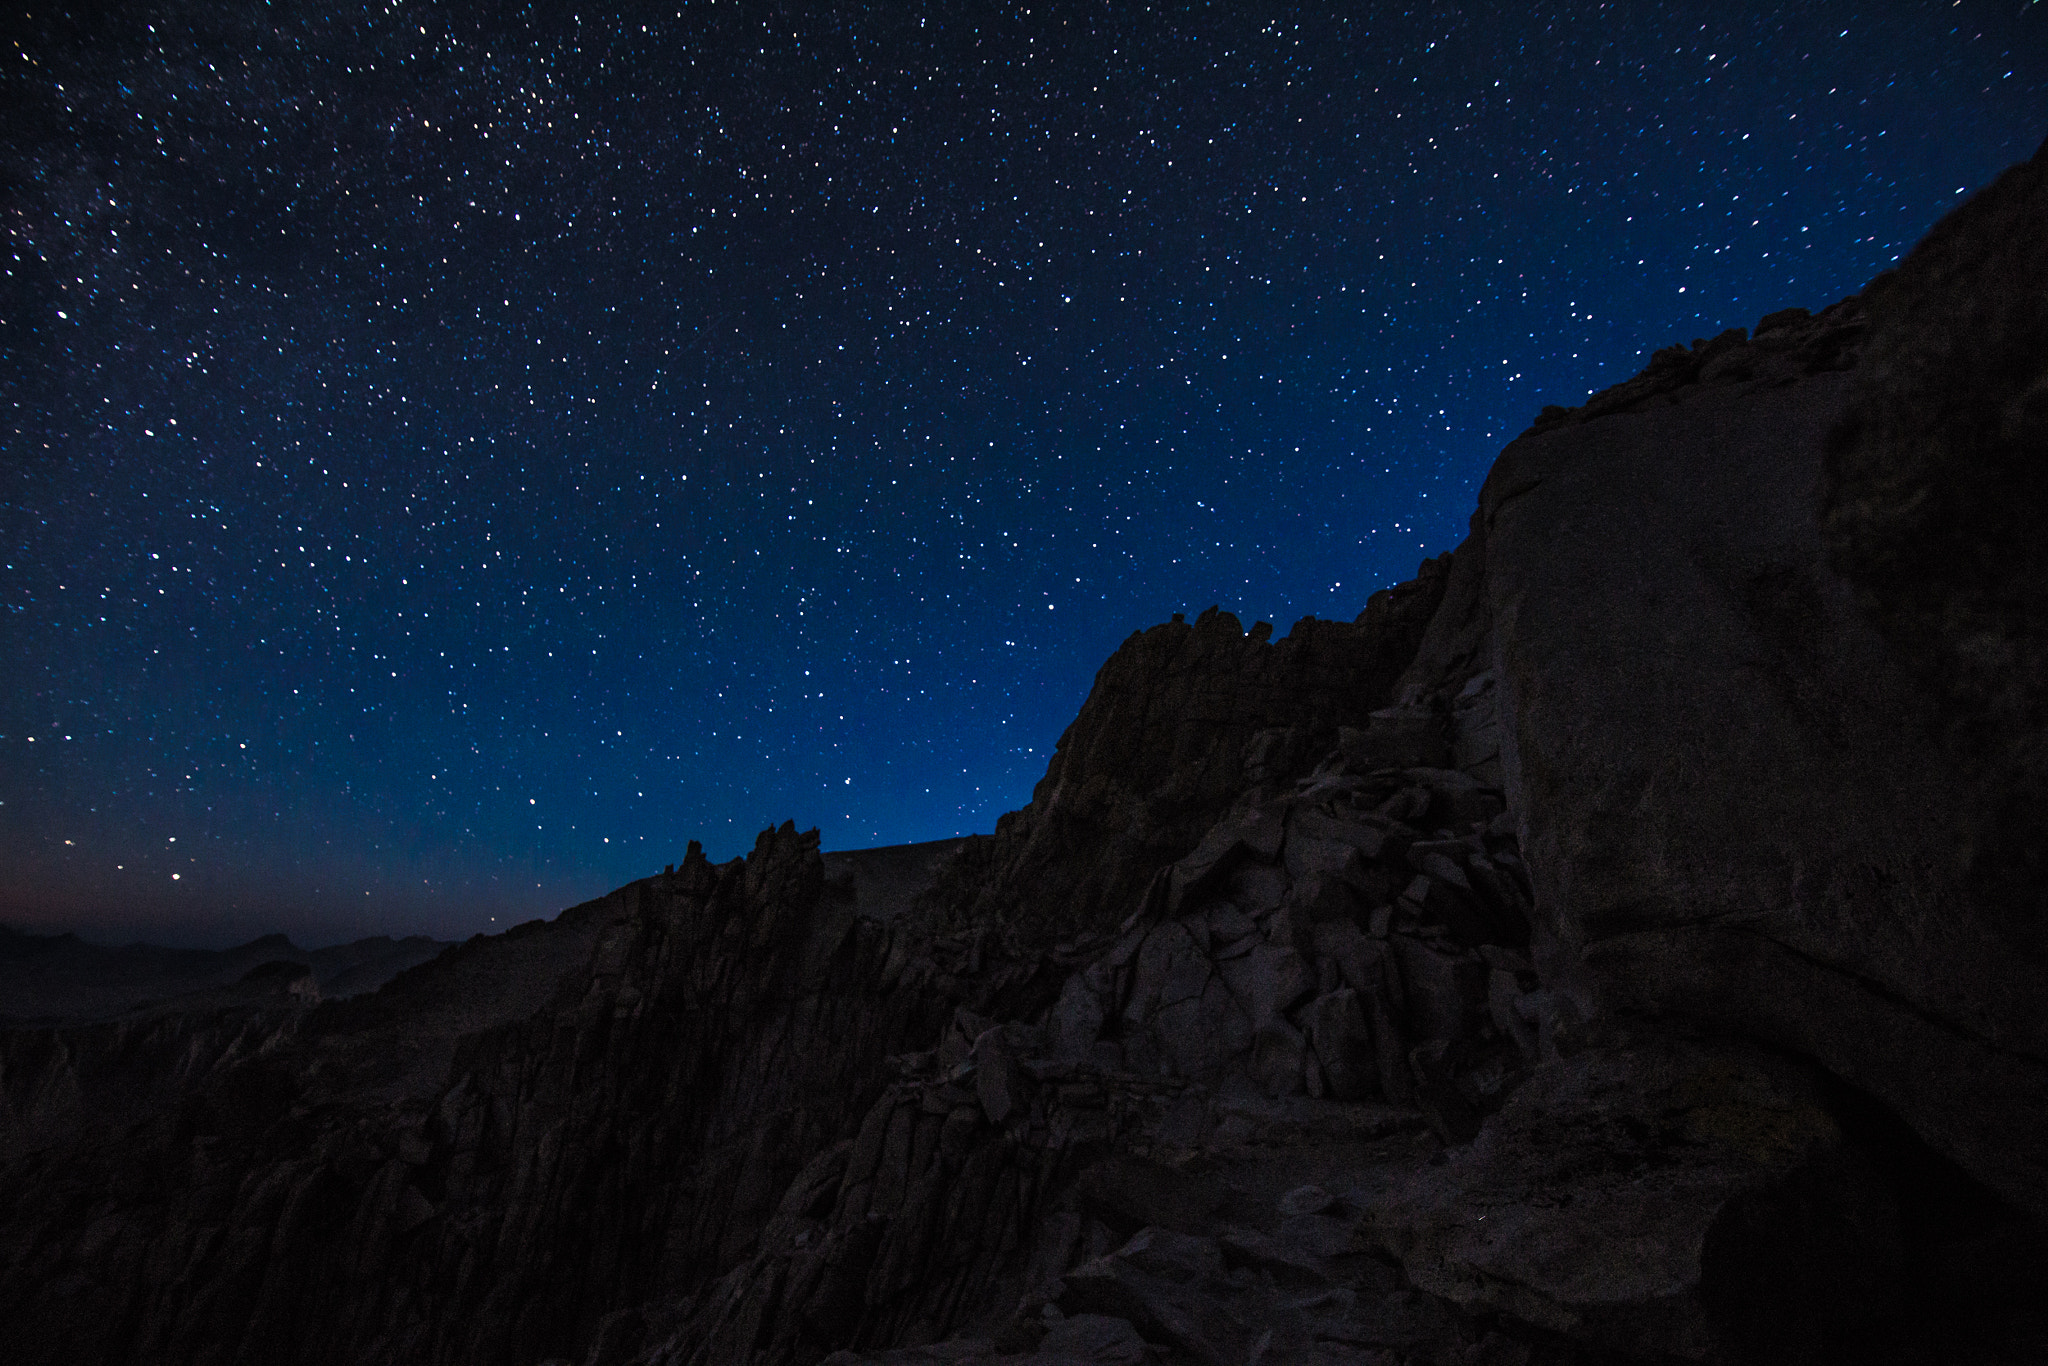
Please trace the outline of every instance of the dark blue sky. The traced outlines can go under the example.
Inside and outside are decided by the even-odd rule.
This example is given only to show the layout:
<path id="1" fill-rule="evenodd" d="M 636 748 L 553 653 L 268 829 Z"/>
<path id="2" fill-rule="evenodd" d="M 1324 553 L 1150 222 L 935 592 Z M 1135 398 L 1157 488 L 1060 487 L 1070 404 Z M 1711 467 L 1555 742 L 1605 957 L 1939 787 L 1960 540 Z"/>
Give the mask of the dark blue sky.
<path id="1" fill-rule="evenodd" d="M 279 928 L 310 944 L 387 931 L 461 935 L 552 911 L 677 859 L 692 836 L 721 858 L 787 817 L 845 848 L 983 830 L 1026 797 L 1101 662 L 1131 630 L 1218 601 L 1250 621 L 1355 615 L 1368 594 L 1457 542 L 1490 460 L 1545 402 L 1569 402 L 1637 370 L 1650 349 L 1854 292 L 1957 202 L 2048 134 L 2048 15 L 2028 2 L 1351 8 L 1342 20 L 1237 5 L 813 6 L 717 0 L 617 20 L 562 8 L 159 4 L 15 22 L 0 78 L 7 249 L 1 295 L 0 917 L 22 927 L 217 945 Z"/>

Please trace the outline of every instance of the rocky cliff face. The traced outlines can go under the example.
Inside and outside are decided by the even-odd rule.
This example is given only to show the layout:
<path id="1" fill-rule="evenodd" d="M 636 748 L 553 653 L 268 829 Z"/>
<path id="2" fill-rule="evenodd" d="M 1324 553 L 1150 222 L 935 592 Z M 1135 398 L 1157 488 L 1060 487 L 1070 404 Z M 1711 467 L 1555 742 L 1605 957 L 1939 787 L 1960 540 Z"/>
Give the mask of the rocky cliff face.
<path id="1" fill-rule="evenodd" d="M 1220 815 L 1247 791 L 1289 776 L 1333 745 L 1341 726 L 1364 726 L 1412 655 L 1441 598 L 1449 557 L 1424 563 L 1417 579 L 1376 595 L 1353 624 L 1304 618 L 1278 643 L 1270 643 L 1271 625 L 1259 622 L 1248 635 L 1235 615 L 1211 607 L 1191 626 L 1181 619 L 1132 635 L 1103 667 L 1079 715 L 1062 737 L 1029 806 L 1002 818 L 992 836 L 973 839 L 927 897 L 928 909 L 943 923 L 985 925 L 1043 942 L 1118 919 L 1161 866 L 1192 848 Z"/>
<path id="2" fill-rule="evenodd" d="M 2048 775 L 2048 540 L 2041 533 L 2048 492 L 2048 242 L 2040 230 L 2048 167 L 2037 154 L 1939 226 L 1904 265 L 1868 290 L 1874 335 L 1853 382 L 1853 401 L 1828 450 L 1821 526 L 1831 565 L 1857 590 L 1859 603 L 1938 707 L 1944 750 L 1973 780 L 1968 798 L 1969 870 L 1974 902 L 1996 915 L 1998 935 L 2022 943 L 2035 962 L 2048 947 L 2048 845 L 2040 838 Z"/>
<path id="3" fill-rule="evenodd" d="M 291 969 L 112 1021 L 0 1031 L 0 1337 L 19 1361 L 687 1364 L 1136 1363 L 2035 1362 L 2048 1358 L 2048 1149 L 2037 841 L 2041 817 L 2038 549 L 2023 513 L 2038 502 L 2048 155 L 1978 196 L 1867 296 L 1660 354 L 1644 376 L 1542 420 L 1501 455 L 1464 545 L 1349 623 L 1301 622 L 1280 642 L 1217 611 L 1133 636 L 1106 666 L 1028 807 L 977 840 L 835 855 L 786 825 L 722 868 L 701 857 L 554 920 L 455 948 L 356 1001 L 319 1002 Z"/>

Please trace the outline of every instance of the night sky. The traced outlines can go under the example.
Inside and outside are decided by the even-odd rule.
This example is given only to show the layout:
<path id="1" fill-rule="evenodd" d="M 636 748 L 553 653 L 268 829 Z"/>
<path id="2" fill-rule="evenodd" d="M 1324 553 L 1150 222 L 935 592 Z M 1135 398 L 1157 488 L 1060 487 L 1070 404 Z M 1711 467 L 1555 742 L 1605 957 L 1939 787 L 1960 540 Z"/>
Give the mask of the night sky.
<path id="1" fill-rule="evenodd" d="M 1100 664 L 1131 630 L 1219 602 L 1246 622 L 1357 614 L 1369 593 L 1457 543 L 1491 459 L 1540 409 L 1634 374 L 1652 349 L 1851 293 L 2048 131 L 2048 7 L 2015 0 L 1888 4 L 1332 7 L 1339 19 L 1240 5 L 750 5 L 717 0 L 614 19 L 558 7 L 178 3 L 11 15 L 0 88 L 7 257 L 0 289 L 0 668 L 0 918 L 22 928 L 217 946 L 278 929 L 312 945 L 378 932 L 465 935 L 553 911 L 678 859 L 692 836 L 722 859 L 787 817 L 841 849 L 982 831 L 1026 798 Z"/>

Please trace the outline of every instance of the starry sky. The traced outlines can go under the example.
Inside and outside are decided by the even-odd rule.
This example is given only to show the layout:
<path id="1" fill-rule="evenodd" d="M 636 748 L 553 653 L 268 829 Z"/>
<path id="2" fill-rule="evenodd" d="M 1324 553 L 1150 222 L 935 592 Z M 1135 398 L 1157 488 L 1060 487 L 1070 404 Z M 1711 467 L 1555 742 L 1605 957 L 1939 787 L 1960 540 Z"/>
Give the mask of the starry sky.
<path id="1" fill-rule="evenodd" d="M 561 5 L 109 4 L 11 14 L 0 74 L 0 443 L 0 921 L 101 939 L 220 945 L 279 929 L 311 945 L 379 932 L 466 935 L 553 911 L 678 859 L 693 836 L 721 859 L 788 817 L 842 849 L 976 832 L 1023 802 L 1101 662 L 1131 630 L 1218 602 L 1246 621 L 1356 615 L 1368 595 L 1457 543 L 1491 459 L 1538 411 L 1633 374 L 1652 349 L 1851 293 L 2048 131 L 2048 5 L 1998 2 L 1429 6 L 755 4 L 696 0 L 614 17 Z"/>

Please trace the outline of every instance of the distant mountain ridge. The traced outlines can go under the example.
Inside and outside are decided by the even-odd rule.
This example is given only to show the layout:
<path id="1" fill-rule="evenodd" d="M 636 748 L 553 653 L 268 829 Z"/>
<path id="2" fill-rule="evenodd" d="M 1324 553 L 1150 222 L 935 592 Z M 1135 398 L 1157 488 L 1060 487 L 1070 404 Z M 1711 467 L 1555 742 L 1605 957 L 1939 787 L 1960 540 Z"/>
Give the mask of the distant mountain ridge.
<path id="1" fill-rule="evenodd" d="M 372 937 L 314 950 L 302 949 L 282 934 L 271 934 L 225 950 L 177 949 L 142 943 L 111 947 L 88 943 L 71 934 L 39 935 L 0 925 L 0 1021 L 19 1023 L 73 1022 L 107 1017 L 192 992 L 232 984 L 263 963 L 286 962 L 308 966 L 322 996 L 332 999 L 373 991 L 401 971 L 432 959 L 450 944 L 426 936 Z"/>

